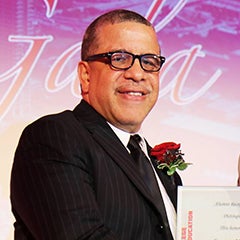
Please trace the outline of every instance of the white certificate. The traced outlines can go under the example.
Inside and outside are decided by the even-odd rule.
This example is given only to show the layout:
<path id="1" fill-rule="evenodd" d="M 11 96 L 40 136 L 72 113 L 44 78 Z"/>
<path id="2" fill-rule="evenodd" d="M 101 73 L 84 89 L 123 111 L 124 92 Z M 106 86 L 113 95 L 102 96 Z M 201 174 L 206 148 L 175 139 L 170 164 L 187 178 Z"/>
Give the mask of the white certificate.
<path id="1" fill-rule="evenodd" d="M 178 188 L 177 224 L 177 240 L 240 240 L 240 187 L 188 187 L 183 186 Z"/>

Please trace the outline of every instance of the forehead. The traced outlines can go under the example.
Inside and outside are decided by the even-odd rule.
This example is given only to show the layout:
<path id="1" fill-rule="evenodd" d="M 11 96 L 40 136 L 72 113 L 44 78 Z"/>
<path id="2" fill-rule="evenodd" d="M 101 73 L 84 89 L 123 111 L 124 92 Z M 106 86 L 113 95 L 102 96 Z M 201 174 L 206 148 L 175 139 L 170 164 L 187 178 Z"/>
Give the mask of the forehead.
<path id="1" fill-rule="evenodd" d="M 152 27 L 140 23 L 132 22 L 119 22 L 121 23 L 107 24 L 103 25 L 98 31 L 98 53 L 119 50 L 125 50 L 136 54 L 151 53 L 158 54 L 160 53 L 160 49 L 156 33 Z"/>

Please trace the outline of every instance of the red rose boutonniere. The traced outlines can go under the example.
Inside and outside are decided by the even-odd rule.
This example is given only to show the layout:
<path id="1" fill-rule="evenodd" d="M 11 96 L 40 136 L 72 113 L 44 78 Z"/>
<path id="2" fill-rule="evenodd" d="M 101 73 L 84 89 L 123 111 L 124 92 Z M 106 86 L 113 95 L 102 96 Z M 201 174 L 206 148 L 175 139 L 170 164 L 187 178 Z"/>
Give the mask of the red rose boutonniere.
<path id="1" fill-rule="evenodd" d="M 157 168 L 162 169 L 166 168 L 167 169 L 167 173 L 169 176 L 173 175 L 176 170 L 176 169 L 183 170 L 187 168 L 190 163 L 186 163 L 183 158 L 182 156 L 185 154 L 181 153 L 180 146 L 182 145 L 171 142 L 167 142 L 155 146 L 155 147 L 151 149 L 151 155 L 156 157 L 158 164 Z"/>

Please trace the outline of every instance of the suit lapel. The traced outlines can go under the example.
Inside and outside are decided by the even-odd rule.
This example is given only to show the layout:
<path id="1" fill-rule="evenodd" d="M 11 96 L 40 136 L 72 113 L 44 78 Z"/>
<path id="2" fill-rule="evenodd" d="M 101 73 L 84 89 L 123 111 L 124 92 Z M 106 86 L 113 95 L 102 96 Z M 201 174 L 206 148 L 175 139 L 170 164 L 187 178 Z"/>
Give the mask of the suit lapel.
<path id="1" fill-rule="evenodd" d="M 155 168 L 157 172 L 159 177 L 160 177 L 161 181 L 163 184 L 174 206 L 174 207 L 176 211 L 177 205 L 177 194 L 176 189 L 177 189 L 175 185 L 174 176 L 168 176 L 167 173 L 162 170 L 161 170 L 156 167 Z"/>
<path id="2" fill-rule="evenodd" d="M 152 157 L 150 153 L 151 152 L 151 148 L 147 142 L 147 147 L 149 155 L 151 158 L 152 163 L 163 185 L 166 191 L 174 206 L 174 207 L 176 211 L 177 205 L 177 196 L 176 187 L 175 183 L 174 176 L 168 176 L 166 172 L 166 171 L 158 169 L 157 165 L 158 165 L 155 157 Z"/>
<path id="3" fill-rule="evenodd" d="M 126 149 L 109 126 L 108 125 L 108 129 L 99 128 L 98 130 L 94 132 L 93 136 L 95 139 L 106 151 L 117 164 L 126 174 L 129 179 L 136 185 L 138 189 L 146 195 L 147 193 L 148 195 L 148 190 L 145 186 L 145 185 L 140 176 L 140 175 L 136 174 L 136 168 L 127 150 Z"/>
<path id="4" fill-rule="evenodd" d="M 111 133 L 114 135 L 110 137 L 109 133 L 109 129 L 110 129 L 111 132 L 113 130 L 108 126 L 110 128 L 106 131 L 102 129 L 98 129 L 93 135 L 93 136 L 98 143 L 102 146 L 111 157 L 126 174 L 129 179 L 139 190 L 155 207 L 158 212 L 159 212 L 163 222 L 168 222 L 167 216 L 163 201 L 162 199 L 155 200 L 150 193 L 149 190 L 143 180 L 141 176 L 136 171 L 136 166 L 135 166 L 133 161 L 125 147 L 124 147 L 120 141 L 116 136 L 114 132 Z M 160 177 L 161 181 L 164 181 L 162 177 Z M 165 188 L 168 186 L 164 185 Z M 172 194 L 172 191 L 168 191 L 171 192 Z"/>

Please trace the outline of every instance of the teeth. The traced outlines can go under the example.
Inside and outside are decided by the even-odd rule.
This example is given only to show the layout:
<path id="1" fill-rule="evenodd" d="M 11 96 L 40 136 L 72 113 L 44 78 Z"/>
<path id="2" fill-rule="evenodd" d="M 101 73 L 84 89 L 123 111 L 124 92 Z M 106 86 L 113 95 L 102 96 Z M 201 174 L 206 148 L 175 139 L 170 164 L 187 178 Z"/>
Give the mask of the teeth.
<path id="1" fill-rule="evenodd" d="M 140 92 L 128 92 L 129 95 L 136 96 L 142 96 L 142 93 Z"/>

